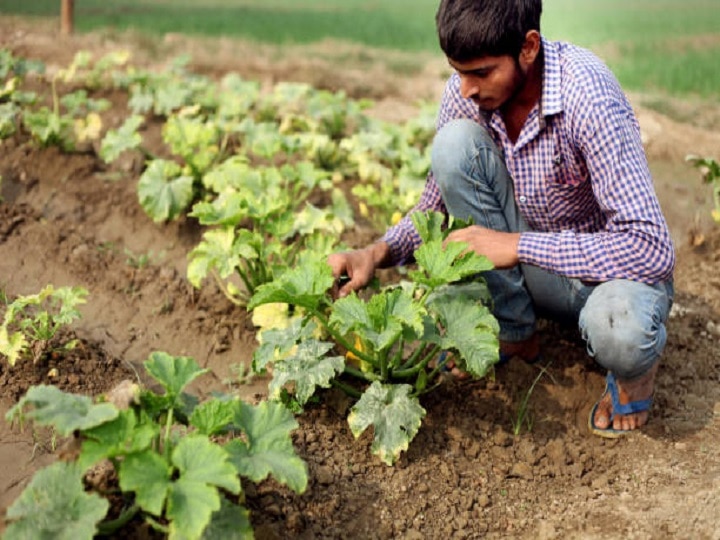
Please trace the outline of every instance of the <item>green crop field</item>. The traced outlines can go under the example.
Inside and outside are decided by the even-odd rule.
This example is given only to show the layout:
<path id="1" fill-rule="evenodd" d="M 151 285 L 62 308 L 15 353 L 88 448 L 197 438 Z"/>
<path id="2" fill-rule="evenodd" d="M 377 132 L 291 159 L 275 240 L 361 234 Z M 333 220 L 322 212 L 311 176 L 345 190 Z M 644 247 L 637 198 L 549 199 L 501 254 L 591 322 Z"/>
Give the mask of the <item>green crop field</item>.
<path id="1" fill-rule="evenodd" d="M 279 44 L 309 43 L 329 38 L 355 42 L 375 47 L 412 51 L 438 51 L 434 28 L 434 13 L 439 0 L 395 0 L 388 2 L 352 0 L 80 0 L 75 3 L 76 28 L 81 32 L 106 27 L 121 29 L 130 28 L 155 33 L 173 32 L 217 36 L 233 36 Z M 713 0 L 546 0 L 544 4 L 543 31 L 549 38 L 569 40 L 593 49 L 605 59 L 627 89 L 656 91 L 673 95 L 695 95 L 713 99 L 720 95 L 720 72 L 717 68 L 720 51 L 720 2 Z M 61 0 L 0 0 L 0 14 L 16 14 L 37 16 L 57 16 Z"/>

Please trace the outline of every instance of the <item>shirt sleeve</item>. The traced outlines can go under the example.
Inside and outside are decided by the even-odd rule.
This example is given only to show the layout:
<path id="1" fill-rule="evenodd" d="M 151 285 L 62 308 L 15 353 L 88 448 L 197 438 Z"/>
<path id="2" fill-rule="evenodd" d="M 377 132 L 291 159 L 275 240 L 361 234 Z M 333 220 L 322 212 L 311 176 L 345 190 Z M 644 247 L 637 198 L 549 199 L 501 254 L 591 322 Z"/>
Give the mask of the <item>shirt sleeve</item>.
<path id="1" fill-rule="evenodd" d="M 522 232 L 518 250 L 520 262 L 536 265 L 565 276 L 591 281 L 602 282 L 612 279 L 627 279 L 649 283 L 664 281 L 671 278 L 675 262 L 675 256 L 672 241 L 655 193 L 641 140 L 639 126 L 628 103 L 617 99 L 608 98 L 593 103 L 573 128 L 575 141 L 586 161 L 595 197 L 606 220 L 605 228 L 598 232 L 586 233 L 569 230 L 558 232 Z"/>
<path id="2" fill-rule="evenodd" d="M 388 229 L 380 240 L 386 242 L 390 249 L 390 264 L 399 265 L 412 262 L 414 252 L 421 244 L 421 240 L 411 220 L 411 215 L 415 212 L 437 211 L 447 215 L 447 210 L 443 202 L 439 188 L 431 170 L 428 175 L 424 189 L 419 201 L 396 225 Z M 466 118 L 480 121 L 479 109 L 473 105 L 471 101 L 463 98 L 460 93 L 460 82 L 457 74 L 453 74 L 448 80 L 442 97 L 436 126 L 436 130 L 440 129 L 448 122 L 455 119 Z"/>

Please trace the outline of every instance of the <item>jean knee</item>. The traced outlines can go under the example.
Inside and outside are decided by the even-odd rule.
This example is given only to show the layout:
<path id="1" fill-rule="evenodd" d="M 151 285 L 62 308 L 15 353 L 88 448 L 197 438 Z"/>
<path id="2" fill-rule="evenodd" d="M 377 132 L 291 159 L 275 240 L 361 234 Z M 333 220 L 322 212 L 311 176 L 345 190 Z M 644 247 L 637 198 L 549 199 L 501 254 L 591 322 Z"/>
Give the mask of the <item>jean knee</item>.
<path id="1" fill-rule="evenodd" d="M 445 185 L 448 180 L 461 176 L 474 167 L 479 149 L 484 145 L 494 145 L 486 129 L 474 121 L 466 119 L 457 119 L 447 123 L 437 132 L 433 141 L 431 153 L 431 168 L 440 187 L 446 189 L 453 185 Z"/>
<path id="2" fill-rule="evenodd" d="M 637 378 L 647 372 L 658 360 L 665 346 L 667 338 L 666 322 L 670 306 L 670 300 L 665 291 L 661 288 L 625 280 L 615 280 L 597 286 L 588 299 L 580 314 L 579 324 L 582 335 L 587 344 L 588 354 L 604 367 L 613 372 L 620 378 L 629 379 Z"/>

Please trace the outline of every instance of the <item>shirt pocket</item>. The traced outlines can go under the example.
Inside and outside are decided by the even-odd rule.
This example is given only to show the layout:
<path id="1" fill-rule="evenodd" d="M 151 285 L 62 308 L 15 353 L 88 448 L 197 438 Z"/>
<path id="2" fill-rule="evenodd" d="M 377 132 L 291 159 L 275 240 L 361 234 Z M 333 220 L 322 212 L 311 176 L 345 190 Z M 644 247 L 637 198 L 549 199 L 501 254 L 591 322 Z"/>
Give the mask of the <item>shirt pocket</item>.
<path id="1" fill-rule="evenodd" d="M 587 168 L 581 156 L 577 156 L 568 151 L 559 151 L 554 155 L 551 172 L 547 178 L 547 191 L 548 211 L 553 221 L 559 228 L 577 230 L 598 210 Z"/>

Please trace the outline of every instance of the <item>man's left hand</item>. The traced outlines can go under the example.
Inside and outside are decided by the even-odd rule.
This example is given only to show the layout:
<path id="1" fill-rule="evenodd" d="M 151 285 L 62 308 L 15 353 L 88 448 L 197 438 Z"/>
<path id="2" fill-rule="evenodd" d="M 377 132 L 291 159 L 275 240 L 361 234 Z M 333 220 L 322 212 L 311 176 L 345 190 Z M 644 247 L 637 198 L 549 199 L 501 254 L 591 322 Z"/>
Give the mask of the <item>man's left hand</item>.
<path id="1" fill-rule="evenodd" d="M 496 268 L 509 268 L 518 264 L 518 246 L 520 238 L 520 233 L 501 232 L 475 225 L 454 231 L 447 237 L 446 241 L 464 242 L 468 244 L 468 249 L 485 256 L 491 261 Z"/>

